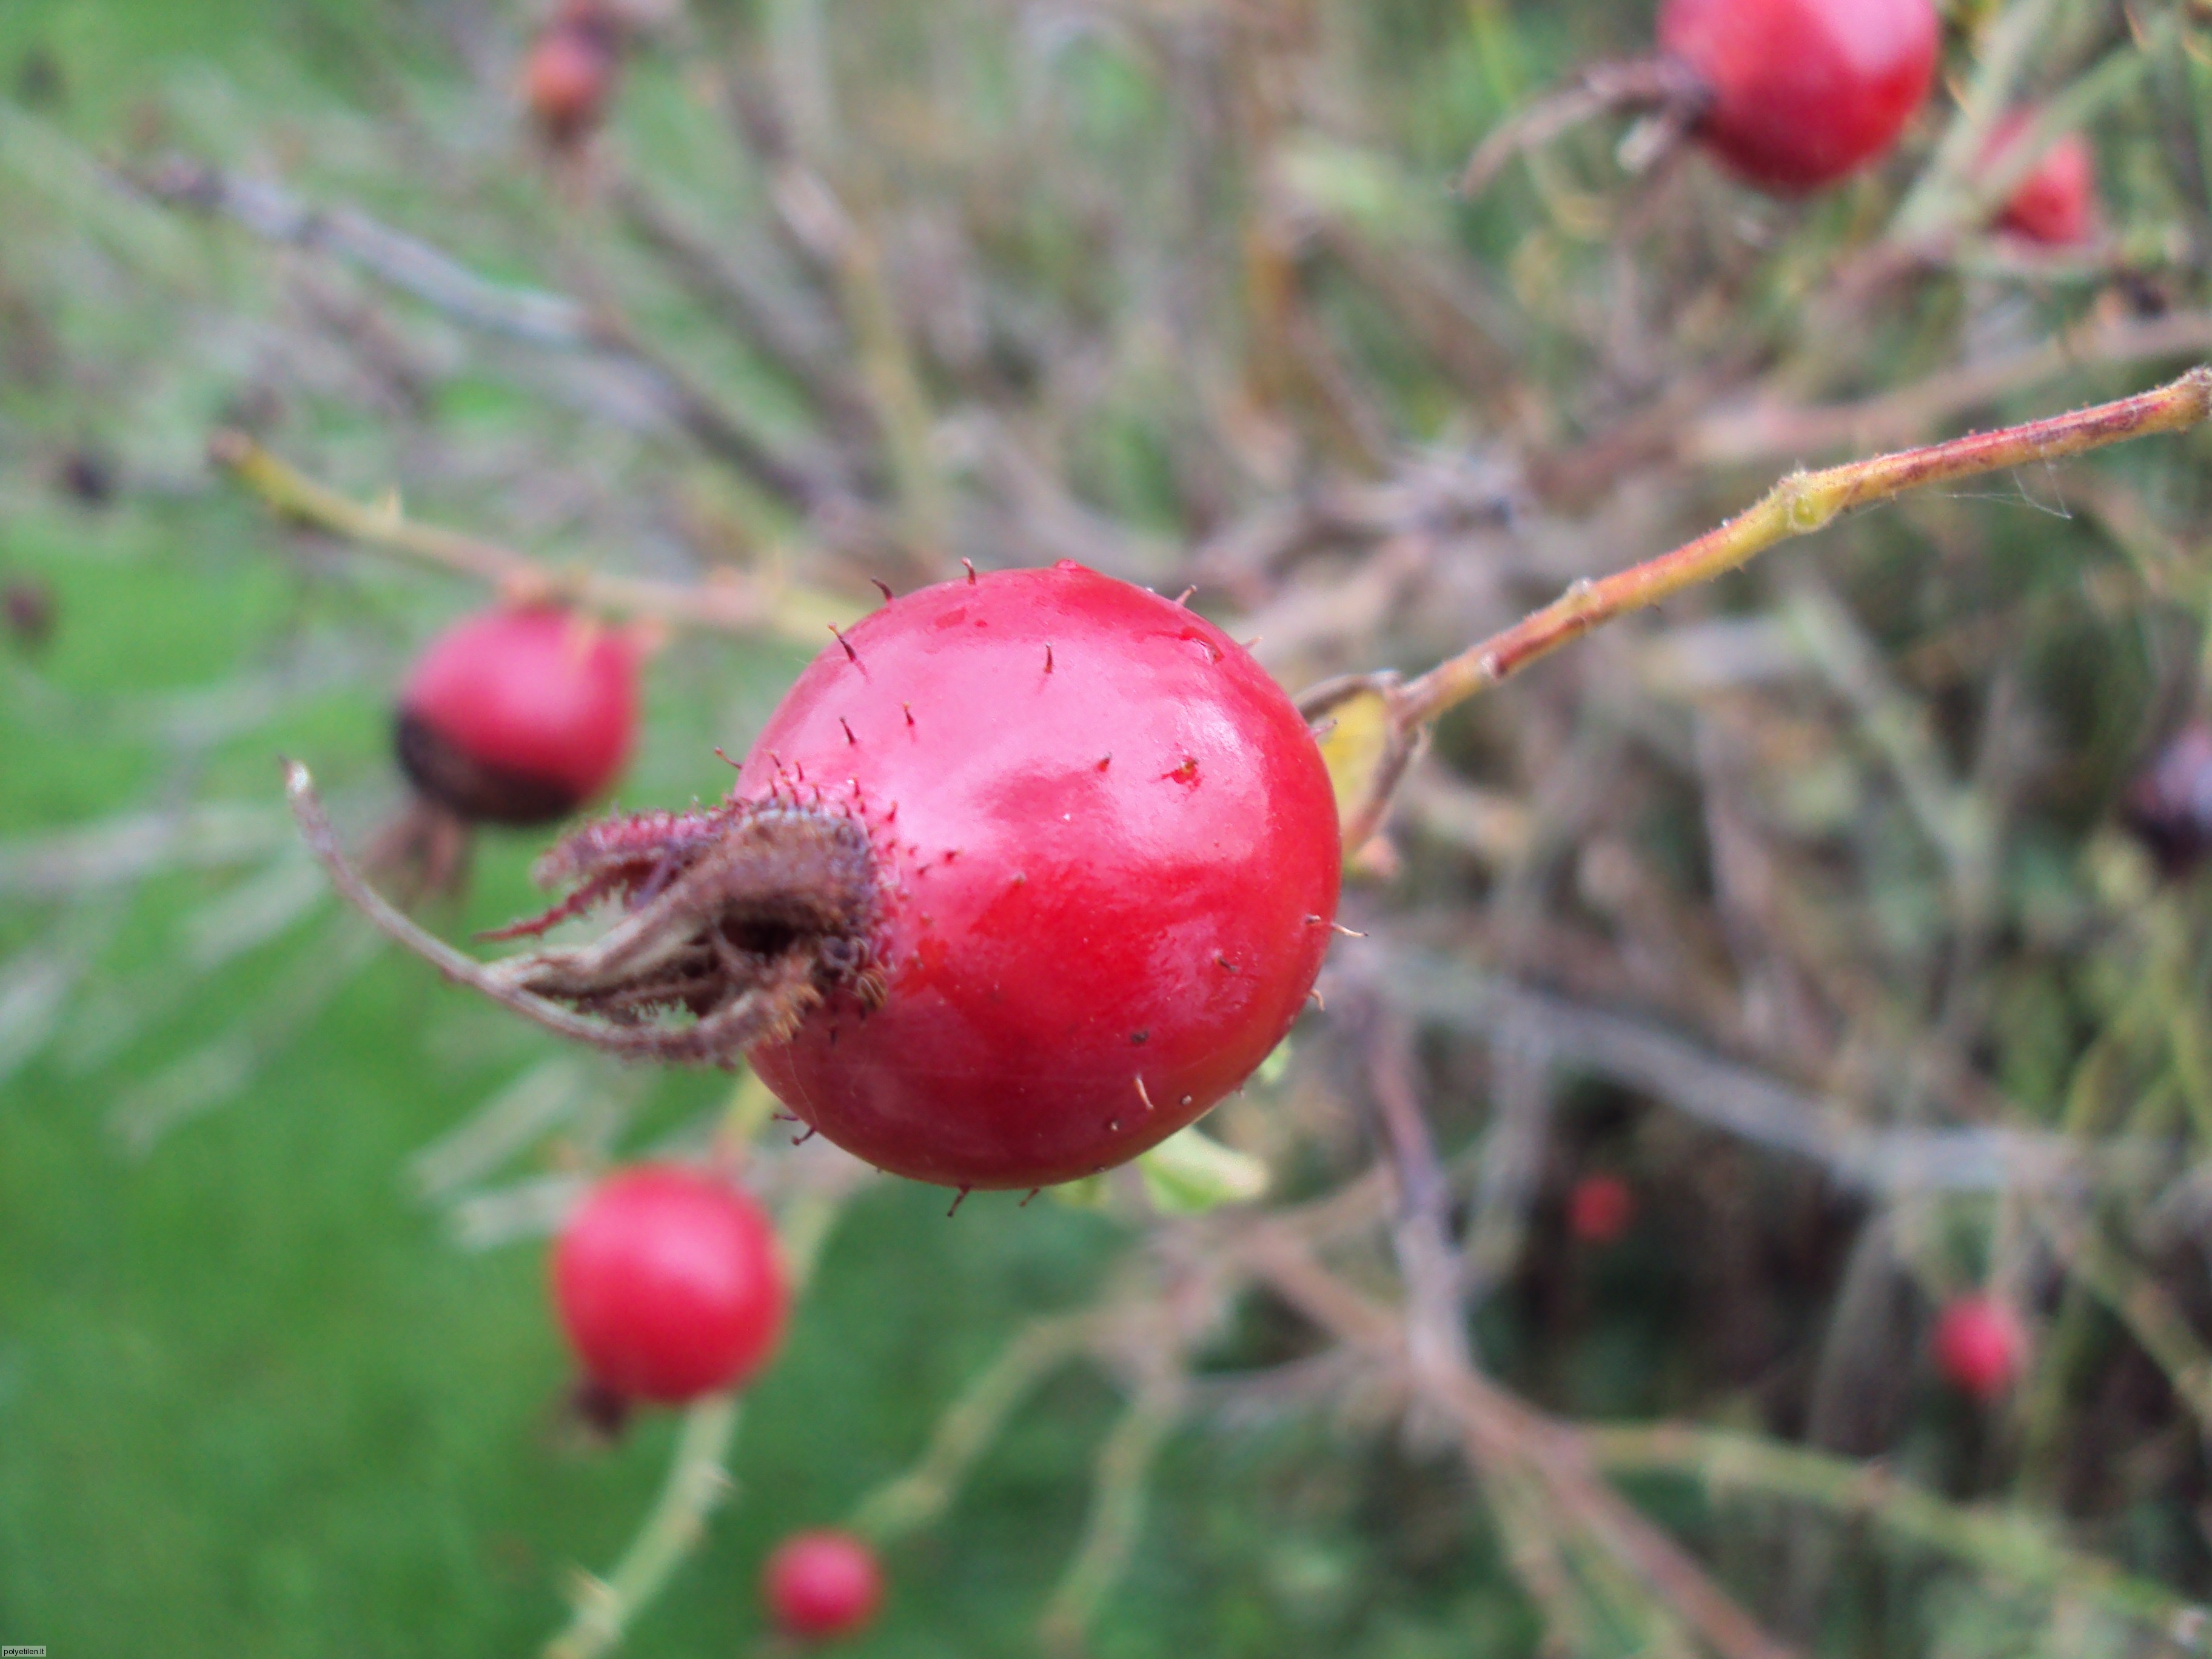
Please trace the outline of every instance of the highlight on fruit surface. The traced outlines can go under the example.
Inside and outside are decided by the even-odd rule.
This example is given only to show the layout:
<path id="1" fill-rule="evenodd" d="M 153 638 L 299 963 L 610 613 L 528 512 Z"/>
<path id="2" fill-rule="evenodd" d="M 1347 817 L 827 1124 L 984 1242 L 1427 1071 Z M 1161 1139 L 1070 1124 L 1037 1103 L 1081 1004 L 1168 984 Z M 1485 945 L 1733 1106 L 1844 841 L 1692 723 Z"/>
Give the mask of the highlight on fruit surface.
<path id="1" fill-rule="evenodd" d="M 713 1175 L 677 1164 L 649 1164 L 619 1171 L 594 1188 L 560 1233 L 550 1265 L 553 1298 L 564 1333 L 589 1381 L 617 1399 L 671 1405 L 742 1387 L 772 1358 L 785 1322 L 787 1297 L 784 1269 L 772 1227 L 761 1208 L 741 1190 Z"/>
<path id="2" fill-rule="evenodd" d="M 801 1641 L 822 1641 L 857 1634 L 873 1621 L 884 1597 L 883 1574 L 874 1550 L 864 1539 L 848 1531 L 826 1528 L 797 1533 L 782 1540 L 763 1565 L 760 1591 L 774 1625 L 785 1635 Z"/>
<path id="3" fill-rule="evenodd" d="M 1972 1293 L 1956 1297 L 1941 1311 L 1931 1340 L 1931 1352 L 1939 1374 L 1952 1386 L 1978 1402 L 1987 1403 L 2002 1397 L 2015 1382 L 2026 1357 L 2027 1337 L 2017 1316 L 2008 1304 L 1986 1293 Z"/>

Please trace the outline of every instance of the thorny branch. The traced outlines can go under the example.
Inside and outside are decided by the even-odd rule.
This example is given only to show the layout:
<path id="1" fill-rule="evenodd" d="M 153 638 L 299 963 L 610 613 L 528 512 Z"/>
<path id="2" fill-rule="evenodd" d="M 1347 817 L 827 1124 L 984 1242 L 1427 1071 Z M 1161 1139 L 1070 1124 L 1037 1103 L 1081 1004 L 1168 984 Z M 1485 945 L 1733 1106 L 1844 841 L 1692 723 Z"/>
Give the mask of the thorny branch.
<path id="1" fill-rule="evenodd" d="M 645 617 L 661 623 L 744 635 L 775 633 L 813 647 L 827 624 L 849 623 L 855 608 L 827 594 L 720 568 L 702 582 L 689 584 L 550 566 L 499 544 L 407 517 L 396 495 L 365 506 L 309 477 L 243 433 L 225 428 L 210 438 L 209 456 L 282 516 L 371 547 L 405 555 L 492 585 L 514 599 L 555 598 L 594 611 Z"/>
<path id="2" fill-rule="evenodd" d="M 2042 465 L 2136 438 L 2185 430 L 2212 416 L 2212 367 L 2201 367 L 2155 390 L 2056 416 L 1786 477 L 1744 514 L 1679 548 L 1605 578 L 1577 580 L 1559 599 L 1407 683 L 1389 673 L 1351 677 L 1315 687 L 1300 702 L 1310 718 L 1320 719 L 1362 697 L 1381 699 L 1389 716 L 1381 753 L 1364 800 L 1346 811 L 1345 842 L 1356 850 L 1375 834 L 1427 727 L 1440 715 L 1607 623 L 1735 570 L 1784 540 L 1820 531 L 1850 508 L 1892 500 L 1908 491 L 2022 466 Z"/>

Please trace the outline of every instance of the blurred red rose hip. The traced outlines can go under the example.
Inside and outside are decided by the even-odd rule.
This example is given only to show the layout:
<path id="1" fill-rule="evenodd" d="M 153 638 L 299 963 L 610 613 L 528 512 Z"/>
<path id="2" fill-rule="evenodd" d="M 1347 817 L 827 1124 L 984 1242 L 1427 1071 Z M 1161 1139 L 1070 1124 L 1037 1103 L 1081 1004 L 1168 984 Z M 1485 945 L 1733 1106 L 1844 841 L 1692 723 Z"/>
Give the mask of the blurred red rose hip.
<path id="1" fill-rule="evenodd" d="M 841 1530 L 820 1529 L 795 1534 L 783 1540 L 768 1559 L 762 1573 L 762 1593 L 774 1623 L 787 1636 L 817 1642 L 857 1633 L 872 1622 L 880 1605 L 884 1589 L 881 1570 L 872 1548 L 859 1536 Z"/>
<path id="2" fill-rule="evenodd" d="M 562 1230 L 553 1254 L 550 1272 L 554 1300 L 565 1334 L 588 1378 L 617 1397 L 672 1405 L 744 1385 L 765 1364 L 779 1341 L 786 1314 L 787 1291 L 781 1256 L 769 1221 L 752 1199 L 722 1180 L 681 1165 L 642 1165 L 613 1175 L 595 1188 Z"/>
<path id="3" fill-rule="evenodd" d="M 1930 0 L 1666 0 L 1656 27 L 1661 52 L 1687 64 L 1708 88 L 1708 101 L 1693 131 L 1730 168 L 1754 185 L 1784 194 L 1806 193 L 1832 184 L 1889 151 L 1927 95 L 1936 67 L 1941 31 Z"/>
<path id="4" fill-rule="evenodd" d="M 2003 1395 L 2015 1381 L 2026 1358 L 2027 1335 L 2017 1316 L 2008 1305 L 1986 1294 L 1974 1293 L 1956 1297 L 1941 1312 L 1931 1340 L 1931 1350 L 1938 1372 L 1947 1382 L 1974 1400 L 1986 1404 Z"/>
<path id="5" fill-rule="evenodd" d="M 630 635 L 556 607 L 496 608 L 465 619 L 434 639 L 411 668 L 399 697 L 394 738 L 398 763 L 422 796 L 467 822 L 532 826 L 562 818 L 607 788 L 628 759 L 637 727 L 639 649 Z"/>
<path id="6" fill-rule="evenodd" d="M 2079 132 L 2069 132 L 2051 144 L 2012 192 L 1999 218 L 2000 228 L 2031 242 L 2050 246 L 2079 246 L 2094 239 L 2097 220 L 2094 160 L 2087 139 Z M 1998 167 L 2026 135 L 2036 112 L 2022 108 L 2008 113 L 1990 137 L 1987 166 Z"/>
<path id="7" fill-rule="evenodd" d="M 1594 1244 L 1610 1244 L 1624 1236 L 1634 1218 L 1635 1201 L 1632 1188 L 1624 1178 L 1613 1173 L 1586 1175 L 1576 1182 L 1568 1194 L 1567 1213 L 1569 1230 L 1576 1238 Z"/>

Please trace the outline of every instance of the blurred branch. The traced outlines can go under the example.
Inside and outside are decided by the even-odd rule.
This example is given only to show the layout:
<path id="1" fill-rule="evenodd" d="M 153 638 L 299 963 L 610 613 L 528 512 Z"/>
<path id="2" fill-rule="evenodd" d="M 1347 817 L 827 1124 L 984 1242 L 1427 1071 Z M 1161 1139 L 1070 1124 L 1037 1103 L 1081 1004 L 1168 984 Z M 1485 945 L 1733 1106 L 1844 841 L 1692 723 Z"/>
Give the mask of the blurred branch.
<path id="1" fill-rule="evenodd" d="M 1084 1635 L 1103 1600 L 1126 1571 L 1142 1526 L 1146 1483 L 1158 1453 L 1182 1415 L 1186 1395 L 1182 1372 L 1172 1358 L 1145 1382 L 1100 1448 L 1091 1504 L 1082 1537 L 1039 1622 L 1040 1644 L 1048 1656 L 1079 1656 L 1085 1650 Z"/>
<path id="2" fill-rule="evenodd" d="M 2162 1372 L 2177 1396 L 2196 1418 L 2200 1436 L 2212 1436 L 2212 1356 L 2172 1298 L 2154 1278 L 2134 1266 L 2100 1233 L 2094 1222 L 2079 1221 L 2049 1205 L 2037 1206 L 2030 1214 L 2051 1242 L 2066 1269 L 2117 1317 Z"/>
<path id="3" fill-rule="evenodd" d="M 1027 1395 L 1052 1371 L 1085 1350 L 1091 1337 L 1092 1322 L 1085 1313 L 1029 1322 L 939 1418 L 926 1452 L 910 1469 L 869 1493 L 856 1508 L 848 1524 L 855 1531 L 882 1541 L 893 1540 L 933 1522 L 951 1502 L 966 1475 Z"/>
<path id="4" fill-rule="evenodd" d="M 89 887 L 126 884 L 171 868 L 211 868 L 254 861 L 281 846 L 289 833 L 283 816 L 263 807 L 234 803 L 206 803 L 182 810 L 131 813 L 74 830 L 0 842 L 0 892 L 22 896 L 47 896 Z"/>
<path id="5" fill-rule="evenodd" d="M 1699 1122 L 1765 1147 L 1819 1164 L 1843 1187 L 1871 1191 L 1939 1190 L 1989 1192 L 2062 1187 L 2129 1167 L 2126 1148 L 2094 1147 L 2068 1136 L 1995 1128 L 1871 1130 L 1844 1103 L 1794 1088 L 1645 1023 L 1525 988 L 1437 953 L 1401 950 L 1394 953 L 1387 994 L 1397 1006 L 1426 1021 L 1478 1030 L 1566 1070 L 1601 1077 L 1650 1093 Z M 2163 1149 L 2140 1147 L 2144 1169 L 2158 1168 L 2166 1158 Z"/>
<path id="6" fill-rule="evenodd" d="M 2212 416 L 2212 368 L 2201 367 L 2156 390 L 2049 418 L 1787 477 L 1744 514 L 1682 547 L 1601 580 L 1577 581 L 1560 599 L 1407 684 L 1396 698 L 1397 718 L 1406 725 L 1425 723 L 1602 624 L 1735 570 L 1783 541 L 1819 531 L 1850 508 L 1893 499 L 1906 491 L 2075 455 L 2143 436 L 2185 430 Z"/>
<path id="7" fill-rule="evenodd" d="M 1904 441 L 1928 429 L 2038 385 L 2085 368 L 2167 361 L 2212 354 L 2212 314 L 2187 311 L 2146 319 L 2097 312 L 2085 323 L 2019 350 L 1977 362 L 1950 366 L 1921 381 L 1857 401 L 1822 406 L 1789 406 L 1768 398 L 1718 410 L 1691 422 L 1674 450 L 1680 459 L 1691 465 L 1732 465 Z"/>
<path id="8" fill-rule="evenodd" d="M 133 181 L 157 200 L 223 216 L 265 240 L 342 258 L 468 326 L 541 348 L 603 353 L 630 366 L 664 416 L 685 430 L 703 449 L 733 465 L 791 506 L 811 508 L 836 493 L 833 483 L 816 470 L 787 457 L 713 399 L 679 367 L 643 344 L 617 316 L 564 295 L 489 282 L 428 243 L 390 228 L 352 208 L 313 208 L 276 184 L 244 179 L 175 156 Z"/>
<path id="9" fill-rule="evenodd" d="M 2076 1597 L 2150 1626 L 2191 1652 L 2212 1651 L 2212 1613 L 2152 1581 L 2118 1571 L 2105 1560 L 2069 1549 L 2034 1515 L 1956 1505 L 1899 1479 L 1879 1463 L 1862 1463 L 1745 1435 L 1663 1423 L 1651 1425 L 1583 1427 L 1578 1436 L 1596 1463 L 1615 1474 L 1662 1471 L 1694 1475 L 1716 1494 L 1744 1490 L 1808 1502 L 1842 1515 L 1865 1517 L 1887 1531 L 2008 1579 Z"/>
<path id="10" fill-rule="evenodd" d="M 1793 1651 L 1763 1632 L 1708 1576 L 1698 1563 L 1595 1476 L 1574 1431 L 1540 1413 L 1466 1367 L 1425 1375 L 1410 1371 L 1397 1316 L 1373 1303 L 1322 1267 L 1308 1249 L 1277 1229 L 1256 1229 L 1242 1242 L 1243 1265 L 1292 1307 L 1335 1337 L 1394 1371 L 1403 1373 L 1409 1386 L 1452 1418 L 1467 1435 L 1471 1457 L 1480 1468 L 1508 1472 L 1525 1466 L 1539 1476 L 1553 1504 L 1725 1659 L 1781 1659 Z"/>
<path id="11" fill-rule="evenodd" d="M 544 1659 L 592 1659 L 617 1647 L 638 1610 L 649 1602 L 703 1535 L 707 1518 L 731 1488 L 724 1462 L 738 1425 L 740 1406 L 735 1395 L 714 1395 L 688 1408 L 662 1493 L 641 1531 L 616 1569 L 605 1579 L 579 1572 L 572 1593 L 575 1610 L 570 1626 L 545 1647 Z"/>
<path id="12" fill-rule="evenodd" d="M 1601 625 L 1734 571 L 1781 542 L 1819 531 L 1850 509 L 1891 500 L 1907 491 L 2076 455 L 2136 438 L 2188 429 L 2212 416 L 2212 367 L 2201 366 L 2154 390 L 2051 417 L 1789 477 L 1740 516 L 1669 552 L 1601 579 L 1577 579 L 1561 598 L 1407 683 L 1388 672 L 1344 678 L 1309 690 L 1300 706 L 1313 719 L 1361 695 L 1382 698 L 1390 714 L 1385 753 L 1364 797 L 1346 813 L 1345 838 L 1348 848 L 1363 847 L 1379 826 L 1420 732 L 1443 714 Z"/>
<path id="13" fill-rule="evenodd" d="M 775 585 L 721 568 L 702 583 L 686 584 L 548 566 L 501 544 L 405 517 L 396 493 L 368 506 L 339 494 L 296 470 L 242 433 L 223 429 L 210 441 L 210 456 L 283 518 L 317 527 L 369 547 L 404 554 L 492 585 L 512 595 L 555 597 L 596 611 L 649 617 L 669 624 L 748 635 L 775 633 L 813 647 L 820 641 L 826 623 L 849 622 L 857 607 L 814 590 Z"/>

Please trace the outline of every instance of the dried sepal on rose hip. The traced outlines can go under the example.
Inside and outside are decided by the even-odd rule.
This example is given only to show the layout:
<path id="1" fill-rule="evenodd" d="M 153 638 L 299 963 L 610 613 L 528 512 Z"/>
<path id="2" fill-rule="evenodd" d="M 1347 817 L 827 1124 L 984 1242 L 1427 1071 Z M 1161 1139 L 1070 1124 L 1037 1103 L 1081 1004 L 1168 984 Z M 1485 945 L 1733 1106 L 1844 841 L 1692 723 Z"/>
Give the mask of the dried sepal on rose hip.
<path id="1" fill-rule="evenodd" d="M 1245 650 L 1176 602 L 1068 564 L 948 582 L 890 602 L 824 649 L 771 717 L 720 807 L 618 818 L 570 836 L 542 867 L 570 896 L 510 937 L 611 900 L 621 915 L 599 939 L 477 965 L 384 923 L 444 969 L 557 1030 L 636 1057 L 726 1066 L 747 1056 L 780 1100 L 831 1141 L 887 1170 L 950 1186 L 1023 1188 L 1075 1179 L 1134 1158 L 1189 1123 L 1249 1076 L 1298 1017 L 1316 978 L 1334 919 L 1340 863 L 1336 805 L 1317 744 L 1291 701 Z"/>
<path id="2" fill-rule="evenodd" d="M 550 1263 L 552 1295 L 562 1327 L 601 1409 L 635 1401 L 673 1405 L 741 1387 L 766 1365 L 780 1340 L 788 1304 L 785 1273 L 771 1224 L 758 1205 L 735 1186 L 707 1172 L 675 1164 L 650 1164 L 621 1170 L 597 1185 L 562 1230 Z"/>

